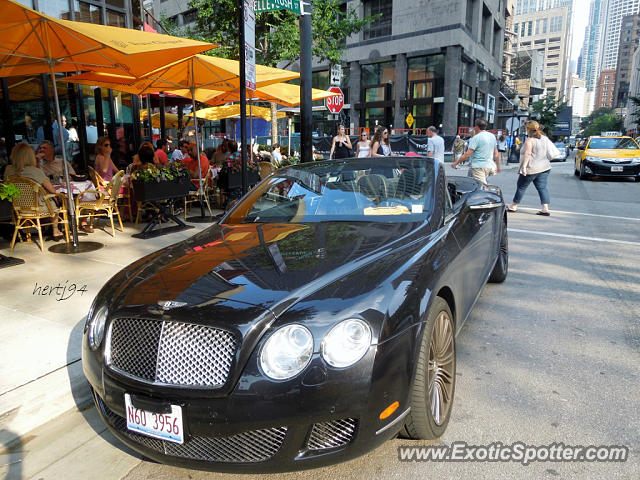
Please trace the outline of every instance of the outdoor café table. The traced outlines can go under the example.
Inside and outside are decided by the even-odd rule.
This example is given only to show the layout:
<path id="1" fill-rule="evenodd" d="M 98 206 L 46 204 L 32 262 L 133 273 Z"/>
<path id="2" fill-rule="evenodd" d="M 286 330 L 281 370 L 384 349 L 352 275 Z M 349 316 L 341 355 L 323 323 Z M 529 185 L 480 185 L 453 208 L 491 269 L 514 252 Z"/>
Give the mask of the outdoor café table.
<path id="1" fill-rule="evenodd" d="M 89 179 L 85 181 L 70 181 L 71 185 L 72 193 L 75 196 L 79 194 L 88 190 L 94 190 L 95 188 L 93 184 Z M 65 184 L 54 184 L 54 187 L 58 193 L 67 193 L 67 188 Z M 95 194 L 88 194 L 82 198 L 86 200 L 95 199 Z M 92 198 L 89 198 L 89 195 L 92 195 Z"/>

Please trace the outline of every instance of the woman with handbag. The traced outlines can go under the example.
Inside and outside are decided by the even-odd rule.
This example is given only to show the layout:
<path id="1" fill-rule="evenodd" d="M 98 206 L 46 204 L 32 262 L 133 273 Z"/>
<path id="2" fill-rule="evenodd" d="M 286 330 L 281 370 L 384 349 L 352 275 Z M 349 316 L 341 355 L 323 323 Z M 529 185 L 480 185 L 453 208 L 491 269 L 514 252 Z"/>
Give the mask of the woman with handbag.
<path id="1" fill-rule="evenodd" d="M 550 198 L 547 183 L 551 168 L 550 159 L 554 158 L 557 154 L 557 149 L 553 143 L 541 132 L 539 123 L 535 121 L 529 121 L 526 126 L 528 137 L 521 149 L 519 171 L 519 176 L 517 182 L 517 189 L 511 205 L 506 208 L 511 212 L 516 212 L 518 205 L 521 201 L 529 185 L 533 183 L 539 195 L 542 207 L 536 215 L 550 216 L 549 206 Z"/>

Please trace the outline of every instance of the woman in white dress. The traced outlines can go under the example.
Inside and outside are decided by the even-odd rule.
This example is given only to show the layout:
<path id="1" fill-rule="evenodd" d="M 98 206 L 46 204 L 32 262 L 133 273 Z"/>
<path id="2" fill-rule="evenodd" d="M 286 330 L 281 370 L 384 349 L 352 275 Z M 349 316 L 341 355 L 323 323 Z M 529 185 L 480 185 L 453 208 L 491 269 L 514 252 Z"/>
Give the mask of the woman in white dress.
<path id="1" fill-rule="evenodd" d="M 366 131 L 362 131 L 360 136 L 360 140 L 356 143 L 356 156 L 359 158 L 367 157 L 370 156 L 370 143 L 368 138 L 368 134 Z"/>

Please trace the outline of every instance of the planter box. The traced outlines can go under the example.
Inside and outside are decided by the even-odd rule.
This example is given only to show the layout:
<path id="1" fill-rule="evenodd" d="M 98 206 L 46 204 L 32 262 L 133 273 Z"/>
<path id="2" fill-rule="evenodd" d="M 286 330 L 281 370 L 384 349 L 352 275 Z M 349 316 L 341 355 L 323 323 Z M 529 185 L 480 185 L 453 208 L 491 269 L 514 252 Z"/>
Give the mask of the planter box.
<path id="1" fill-rule="evenodd" d="M 4 199 L 6 200 L 0 200 L 0 221 L 11 221 L 12 219 L 12 209 L 13 211 L 12 203 L 8 200 Z"/>
<path id="2" fill-rule="evenodd" d="M 219 172 L 219 187 L 227 190 L 231 190 L 242 187 L 242 172 Z M 248 170 L 247 175 L 248 185 L 252 185 L 256 184 L 260 181 L 259 172 L 256 170 Z"/>
<path id="3" fill-rule="evenodd" d="M 151 202 L 184 197 L 188 195 L 191 183 L 189 179 L 182 178 L 177 180 L 161 182 L 144 182 L 137 180 L 132 182 L 135 193 L 136 200 L 143 202 Z"/>

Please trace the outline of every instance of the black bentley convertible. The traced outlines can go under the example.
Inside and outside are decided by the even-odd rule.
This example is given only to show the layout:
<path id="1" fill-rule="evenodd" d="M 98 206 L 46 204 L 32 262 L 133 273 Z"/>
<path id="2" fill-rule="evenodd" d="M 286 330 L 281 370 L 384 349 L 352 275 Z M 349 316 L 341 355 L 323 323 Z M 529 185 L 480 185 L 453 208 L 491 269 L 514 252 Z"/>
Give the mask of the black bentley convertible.
<path id="1" fill-rule="evenodd" d="M 283 168 L 264 180 L 245 196 L 217 224 L 187 240 L 144 257 L 115 275 L 99 293 L 89 312 L 83 339 L 83 367 L 102 419 L 119 439 L 144 455 L 161 462 L 194 468 L 238 472 L 295 470 L 339 462 L 361 455 L 400 433 L 414 439 L 434 439 L 445 433 L 454 399 L 456 356 L 455 338 L 487 281 L 502 282 L 507 275 L 508 251 L 505 208 L 500 190 L 469 178 L 445 176 L 443 164 L 424 158 L 386 157 L 319 162 Z"/>

